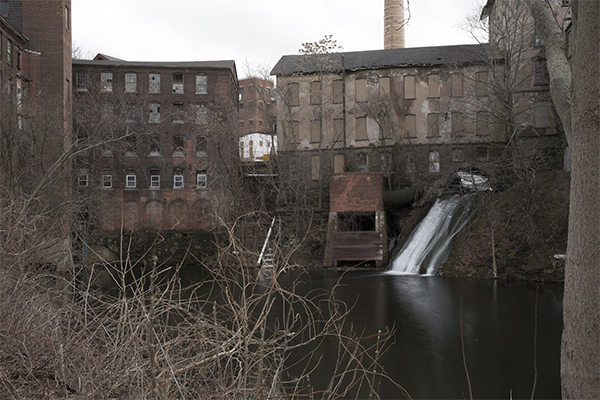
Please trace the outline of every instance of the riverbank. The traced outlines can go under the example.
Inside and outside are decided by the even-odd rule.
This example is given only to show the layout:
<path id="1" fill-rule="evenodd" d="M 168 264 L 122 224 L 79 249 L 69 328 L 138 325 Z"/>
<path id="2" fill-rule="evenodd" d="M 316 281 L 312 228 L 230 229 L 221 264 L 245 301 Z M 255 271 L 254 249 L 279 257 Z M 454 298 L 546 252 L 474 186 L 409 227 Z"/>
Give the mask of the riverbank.
<path id="1" fill-rule="evenodd" d="M 455 237 L 450 255 L 440 273 L 445 276 L 486 278 L 494 278 L 493 264 L 495 258 L 497 278 L 501 280 L 514 281 L 562 282 L 564 278 L 564 260 L 555 259 L 555 255 L 566 253 L 568 229 L 569 195 L 569 175 L 560 171 L 543 171 L 537 173 L 529 191 L 523 181 L 518 181 L 503 191 L 490 193 L 479 197 L 480 206 L 475 216 L 464 230 Z"/>

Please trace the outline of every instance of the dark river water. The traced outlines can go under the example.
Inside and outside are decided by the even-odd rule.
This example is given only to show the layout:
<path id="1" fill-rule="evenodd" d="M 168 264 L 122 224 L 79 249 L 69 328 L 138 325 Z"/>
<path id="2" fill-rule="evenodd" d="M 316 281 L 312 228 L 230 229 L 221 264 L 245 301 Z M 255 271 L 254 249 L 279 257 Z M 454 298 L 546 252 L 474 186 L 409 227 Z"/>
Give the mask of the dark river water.
<path id="1" fill-rule="evenodd" d="M 504 399 L 530 399 L 535 380 L 535 399 L 560 399 L 559 359 L 562 322 L 562 286 L 540 286 L 461 279 L 404 275 L 400 276 L 368 271 L 353 271 L 345 274 L 336 290 L 337 297 L 353 307 L 349 319 L 355 329 L 367 336 L 376 334 L 379 329 L 385 332 L 387 327 L 395 329 L 395 340 L 381 360 L 387 374 L 406 389 L 413 399 L 469 399 L 469 388 L 463 361 L 461 335 L 461 301 L 465 354 L 473 398 Z M 322 289 L 332 290 L 341 275 L 340 271 L 313 271 L 303 277 L 300 290 Z M 400 398 L 399 391 L 384 383 L 379 392 L 382 399 Z M 292 272 L 279 277 L 282 284 L 291 286 L 298 273 Z M 317 373 L 311 380 L 317 387 L 319 378 Z"/>

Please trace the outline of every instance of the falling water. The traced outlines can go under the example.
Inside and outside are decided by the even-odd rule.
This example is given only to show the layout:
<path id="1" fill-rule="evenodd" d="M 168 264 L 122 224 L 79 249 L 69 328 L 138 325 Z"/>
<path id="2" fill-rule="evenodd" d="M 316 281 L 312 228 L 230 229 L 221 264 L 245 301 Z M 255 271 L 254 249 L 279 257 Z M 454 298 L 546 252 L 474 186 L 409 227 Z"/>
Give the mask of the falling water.
<path id="1" fill-rule="evenodd" d="M 452 238 L 465 226 L 471 215 L 472 203 L 470 196 L 461 196 L 457 195 L 443 200 L 437 199 L 430 211 L 414 230 L 392 263 L 391 269 L 387 272 L 391 274 L 418 274 L 433 275 L 438 267 L 442 265 L 448 255 Z"/>

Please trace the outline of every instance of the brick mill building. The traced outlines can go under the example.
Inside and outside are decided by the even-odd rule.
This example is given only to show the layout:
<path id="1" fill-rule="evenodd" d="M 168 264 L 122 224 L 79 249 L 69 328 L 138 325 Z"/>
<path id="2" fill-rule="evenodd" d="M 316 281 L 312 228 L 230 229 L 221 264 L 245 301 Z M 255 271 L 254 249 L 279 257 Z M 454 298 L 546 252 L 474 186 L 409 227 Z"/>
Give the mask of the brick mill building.
<path id="1" fill-rule="evenodd" d="M 277 146 L 276 127 L 275 88 L 272 81 L 254 77 L 240 80 L 239 85 L 239 117 L 240 121 L 239 130 L 240 138 L 239 142 L 240 156 L 243 161 L 248 162 L 264 161 L 271 155 L 275 155 Z"/>
<path id="2" fill-rule="evenodd" d="M 180 231 L 205 230 L 213 227 L 214 211 L 226 216 L 227 190 L 235 176 L 236 166 L 239 159 L 237 151 L 238 117 L 238 84 L 235 63 L 231 61 L 183 62 L 129 62 L 100 54 L 93 60 L 73 60 L 74 104 L 74 127 L 80 140 L 92 140 L 99 144 L 77 158 L 75 170 L 79 199 L 94 198 L 84 203 L 83 218 L 88 218 L 102 231 L 137 230 L 171 230 Z"/>

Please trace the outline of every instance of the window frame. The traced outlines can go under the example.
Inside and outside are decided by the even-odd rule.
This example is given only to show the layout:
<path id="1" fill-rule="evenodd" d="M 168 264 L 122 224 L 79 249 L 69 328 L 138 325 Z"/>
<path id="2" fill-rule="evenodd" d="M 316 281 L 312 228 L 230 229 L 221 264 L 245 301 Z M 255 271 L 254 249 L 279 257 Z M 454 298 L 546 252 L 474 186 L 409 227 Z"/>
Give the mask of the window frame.
<path id="1" fill-rule="evenodd" d="M 184 74 L 182 73 L 173 73 L 172 76 L 172 94 L 184 94 Z M 181 79 L 180 83 L 178 78 L 182 78 Z M 176 80 L 177 77 L 177 82 Z"/>
<path id="2" fill-rule="evenodd" d="M 112 174 L 103 174 L 102 177 L 102 189 L 112 189 L 113 187 L 113 179 Z"/>
<path id="3" fill-rule="evenodd" d="M 161 187 L 160 183 L 161 183 L 160 175 L 160 171 L 158 170 L 150 170 L 150 174 L 149 187 L 151 189 L 160 189 Z"/>
<path id="4" fill-rule="evenodd" d="M 173 189 L 184 189 L 184 177 L 183 172 L 179 171 L 175 171 L 173 175 Z"/>
<path id="5" fill-rule="evenodd" d="M 113 72 L 109 71 L 102 71 L 100 77 L 100 91 L 104 93 L 108 93 L 113 92 L 114 79 L 114 75 Z"/>
<path id="6" fill-rule="evenodd" d="M 161 74 L 159 73 L 149 73 L 148 81 L 149 85 L 148 93 L 151 94 L 160 94 L 161 92 Z"/>
<path id="7" fill-rule="evenodd" d="M 137 187 L 137 179 L 135 174 L 127 174 L 126 177 L 126 188 L 129 189 L 133 189 Z"/>
<path id="8" fill-rule="evenodd" d="M 133 72 L 129 72 L 125 73 L 125 93 L 137 93 L 137 73 Z M 130 78 L 133 77 L 133 80 L 127 78 Z"/>
<path id="9" fill-rule="evenodd" d="M 196 187 L 199 189 L 206 189 L 208 188 L 207 175 L 207 171 L 205 170 L 198 170 L 196 173 Z"/>
<path id="10" fill-rule="evenodd" d="M 195 83 L 196 87 L 195 92 L 195 94 L 208 94 L 208 75 L 206 74 L 196 74 Z"/>

